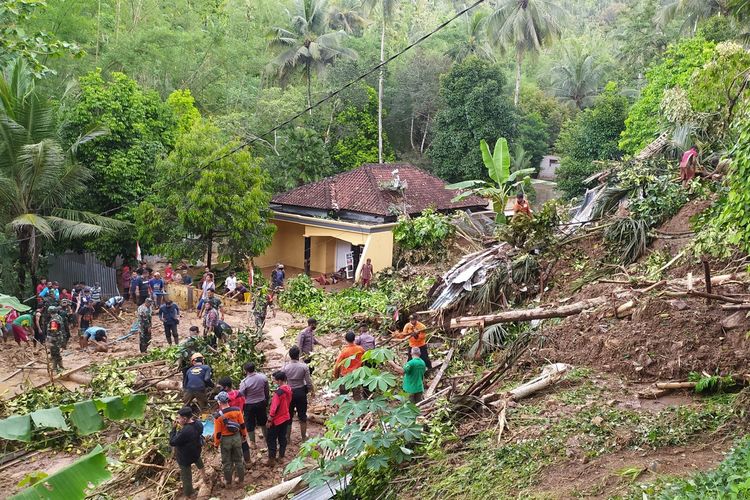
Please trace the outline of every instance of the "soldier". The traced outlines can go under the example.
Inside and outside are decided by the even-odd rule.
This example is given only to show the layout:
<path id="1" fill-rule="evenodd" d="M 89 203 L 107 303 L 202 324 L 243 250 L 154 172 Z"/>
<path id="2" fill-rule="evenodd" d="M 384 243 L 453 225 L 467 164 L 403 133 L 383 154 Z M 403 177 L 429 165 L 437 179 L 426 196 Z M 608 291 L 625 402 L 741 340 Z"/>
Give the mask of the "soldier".
<path id="1" fill-rule="evenodd" d="M 151 331 L 152 311 L 151 307 L 153 300 L 147 297 L 144 300 L 143 304 L 138 307 L 137 311 L 137 315 L 139 323 L 140 339 L 140 352 L 145 354 L 151 341 Z"/>
<path id="2" fill-rule="evenodd" d="M 64 333 L 62 329 L 63 320 L 58 313 L 58 308 L 55 306 L 50 306 L 48 310 L 49 318 L 47 325 L 47 336 L 49 340 L 50 348 L 50 355 L 52 363 L 52 369 L 58 373 L 64 369 L 62 362 L 61 351 L 63 344 L 63 337 Z"/>
<path id="3" fill-rule="evenodd" d="M 71 335 L 71 326 L 74 322 L 71 316 L 70 303 L 68 299 L 62 299 L 60 303 L 60 307 L 58 313 L 62 320 L 63 344 L 63 348 L 67 348 Z"/>

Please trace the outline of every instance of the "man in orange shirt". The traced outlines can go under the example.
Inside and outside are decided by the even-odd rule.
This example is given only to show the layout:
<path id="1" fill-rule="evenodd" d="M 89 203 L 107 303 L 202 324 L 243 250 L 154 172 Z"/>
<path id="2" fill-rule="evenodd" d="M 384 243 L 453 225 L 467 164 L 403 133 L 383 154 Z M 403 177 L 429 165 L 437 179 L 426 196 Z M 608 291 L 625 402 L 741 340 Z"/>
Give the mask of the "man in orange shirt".
<path id="1" fill-rule="evenodd" d="M 342 377 L 354 371 L 362 366 L 362 356 L 365 351 L 363 347 L 355 344 L 355 333 L 351 331 L 346 333 L 345 338 L 347 345 L 343 348 L 334 365 L 334 370 L 333 374 L 335 379 Z M 343 395 L 349 393 L 342 383 L 340 387 L 340 393 Z M 355 390 L 353 396 L 355 400 L 360 399 L 359 391 Z"/>
<path id="2" fill-rule="evenodd" d="M 429 357 L 426 338 L 426 327 L 423 323 L 419 322 L 413 313 L 409 318 L 410 321 L 405 326 L 403 330 L 403 336 L 409 338 L 409 347 L 407 350 L 407 359 L 411 359 L 411 348 L 416 347 L 420 349 L 420 357 L 425 363 L 427 369 L 431 369 L 431 363 Z"/>
<path id="3" fill-rule="evenodd" d="M 230 406 L 229 401 L 229 395 L 223 391 L 214 398 L 218 402 L 219 410 L 214 416 L 214 445 L 220 448 L 224 479 L 227 486 L 232 485 L 233 472 L 236 472 L 239 485 L 243 483 L 245 469 L 243 461 L 242 444 L 247 438 L 247 433 L 242 412 L 239 408 Z"/>
<path id="4" fill-rule="evenodd" d="M 515 215 L 523 214 L 528 217 L 532 217 L 532 211 L 528 201 L 525 198 L 523 193 L 518 193 L 515 201 L 513 210 Z"/>

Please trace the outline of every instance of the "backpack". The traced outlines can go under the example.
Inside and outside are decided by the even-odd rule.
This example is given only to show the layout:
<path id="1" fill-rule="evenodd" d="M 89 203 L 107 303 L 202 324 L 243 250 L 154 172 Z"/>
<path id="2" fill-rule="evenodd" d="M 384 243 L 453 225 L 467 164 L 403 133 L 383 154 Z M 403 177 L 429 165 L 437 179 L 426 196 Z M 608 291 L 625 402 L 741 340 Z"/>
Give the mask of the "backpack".
<path id="1" fill-rule="evenodd" d="M 219 410 L 219 415 L 223 417 L 222 421 L 229 432 L 234 434 L 240 431 L 240 424 L 234 420 L 228 418 L 224 415 L 223 410 Z"/>

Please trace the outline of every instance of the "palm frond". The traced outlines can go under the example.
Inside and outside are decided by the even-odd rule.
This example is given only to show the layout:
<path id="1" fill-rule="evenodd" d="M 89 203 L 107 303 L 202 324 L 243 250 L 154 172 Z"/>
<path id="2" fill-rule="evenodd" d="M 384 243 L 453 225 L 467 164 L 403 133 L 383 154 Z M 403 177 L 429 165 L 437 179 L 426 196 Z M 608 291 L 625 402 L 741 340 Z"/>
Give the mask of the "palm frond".
<path id="1" fill-rule="evenodd" d="M 89 212 L 67 209 L 56 209 L 47 219 L 59 234 L 61 239 L 75 239 L 98 235 L 104 233 L 111 233 L 128 228 L 132 224 Z"/>
<path id="2" fill-rule="evenodd" d="M 86 132 L 80 135 L 79 136 L 70 147 L 71 154 L 74 156 L 77 155 L 78 148 L 82 145 L 95 139 L 99 137 L 105 136 L 110 134 L 111 132 L 109 128 L 103 125 L 95 125 Z"/>
<path id="3" fill-rule="evenodd" d="M 9 227 L 15 230 L 32 227 L 33 228 L 46 238 L 54 238 L 54 232 L 48 221 L 43 217 L 37 214 L 31 213 L 27 213 L 16 216 L 9 224 Z"/>

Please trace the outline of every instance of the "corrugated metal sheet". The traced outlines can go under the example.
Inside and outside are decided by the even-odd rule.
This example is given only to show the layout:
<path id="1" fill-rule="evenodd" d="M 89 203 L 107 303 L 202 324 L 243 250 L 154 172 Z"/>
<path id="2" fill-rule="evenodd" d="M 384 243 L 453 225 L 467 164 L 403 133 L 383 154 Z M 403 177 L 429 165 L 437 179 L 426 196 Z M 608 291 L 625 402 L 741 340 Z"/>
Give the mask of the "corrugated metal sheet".
<path id="1" fill-rule="evenodd" d="M 106 299 L 112 296 L 119 295 L 117 270 L 104 264 L 91 253 L 85 253 L 81 254 L 70 252 L 60 255 L 48 257 L 48 279 L 59 282 L 61 288 L 71 289 L 74 282 L 81 281 L 90 286 L 99 281 L 102 290 L 102 298 Z"/>
<path id="2" fill-rule="evenodd" d="M 333 498 L 337 492 L 346 488 L 351 479 L 351 475 L 347 475 L 346 477 L 340 479 L 329 481 L 322 485 L 312 488 L 308 488 L 297 494 L 293 498 L 293 500 L 329 500 Z"/>

